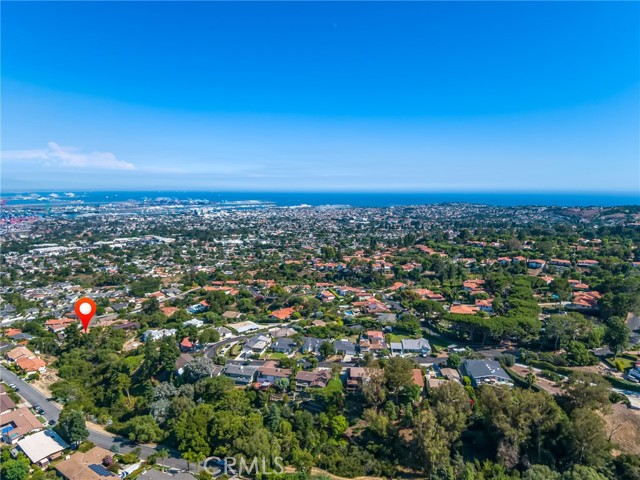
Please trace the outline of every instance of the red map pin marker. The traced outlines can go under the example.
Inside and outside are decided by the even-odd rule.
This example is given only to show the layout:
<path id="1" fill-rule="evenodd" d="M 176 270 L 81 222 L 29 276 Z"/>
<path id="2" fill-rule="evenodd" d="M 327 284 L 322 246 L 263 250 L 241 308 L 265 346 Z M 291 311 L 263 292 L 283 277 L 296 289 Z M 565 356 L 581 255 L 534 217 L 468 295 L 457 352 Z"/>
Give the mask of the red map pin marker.
<path id="1" fill-rule="evenodd" d="M 91 320 L 95 314 L 97 309 L 95 302 L 91 298 L 85 297 L 81 297 L 75 304 L 74 310 L 76 314 L 81 321 L 84 328 L 84 332 L 87 332 L 88 327 Z"/>

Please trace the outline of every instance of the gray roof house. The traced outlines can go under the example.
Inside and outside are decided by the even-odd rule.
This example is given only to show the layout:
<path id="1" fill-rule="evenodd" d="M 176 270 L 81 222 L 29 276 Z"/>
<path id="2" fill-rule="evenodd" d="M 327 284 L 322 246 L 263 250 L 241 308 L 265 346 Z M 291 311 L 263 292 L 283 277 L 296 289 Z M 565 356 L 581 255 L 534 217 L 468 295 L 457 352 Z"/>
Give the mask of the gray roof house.
<path id="1" fill-rule="evenodd" d="M 233 379 L 237 384 L 246 385 L 251 383 L 255 380 L 256 374 L 258 367 L 248 365 L 228 364 L 225 366 L 224 373 L 225 375 Z"/>
<path id="2" fill-rule="evenodd" d="M 401 343 L 402 343 L 403 352 L 407 353 L 428 354 L 431 350 L 430 344 L 427 339 L 422 338 L 417 339 L 403 339 Z"/>
<path id="3" fill-rule="evenodd" d="M 428 340 L 422 338 L 417 339 L 402 339 L 401 342 L 390 342 L 390 348 L 392 355 L 427 355 L 432 351 Z"/>
<path id="4" fill-rule="evenodd" d="M 304 342 L 301 348 L 301 353 L 315 353 L 315 354 L 319 353 L 319 349 L 322 344 L 325 340 L 317 338 L 311 337 L 304 338 Z"/>
<path id="5" fill-rule="evenodd" d="M 468 360 L 462 362 L 460 369 L 460 373 L 464 376 L 469 376 L 474 387 L 484 384 L 499 385 L 507 385 L 512 386 L 514 383 L 497 361 L 488 359 L 476 360 Z"/>
<path id="6" fill-rule="evenodd" d="M 356 345 L 348 340 L 337 340 L 333 342 L 336 353 L 346 355 L 356 355 Z"/>
<path id="7" fill-rule="evenodd" d="M 264 335 L 259 334 L 253 337 L 246 342 L 242 349 L 244 353 L 252 353 L 260 355 L 266 351 L 269 346 L 271 342 L 270 338 Z"/>
<path id="8" fill-rule="evenodd" d="M 296 350 L 297 346 L 296 342 L 289 338 L 279 338 L 271 345 L 271 349 L 275 352 L 287 354 L 291 354 Z"/>

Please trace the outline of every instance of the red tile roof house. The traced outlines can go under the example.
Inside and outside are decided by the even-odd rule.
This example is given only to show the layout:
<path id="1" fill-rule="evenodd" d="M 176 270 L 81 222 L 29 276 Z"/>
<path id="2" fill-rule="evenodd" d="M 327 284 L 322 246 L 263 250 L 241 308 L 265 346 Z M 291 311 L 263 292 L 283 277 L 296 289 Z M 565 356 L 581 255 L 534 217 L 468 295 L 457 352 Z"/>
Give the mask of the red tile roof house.
<path id="1" fill-rule="evenodd" d="M 326 302 L 331 302 L 336 299 L 335 295 L 328 291 L 325 290 L 321 292 L 319 296 L 322 301 L 323 302 L 328 303 Z"/>
<path id="2" fill-rule="evenodd" d="M 151 293 L 147 294 L 146 293 L 146 297 L 154 297 L 160 301 L 165 299 L 166 298 L 164 294 L 161 292 L 159 291 Z"/>
<path id="3" fill-rule="evenodd" d="M 405 288 L 406 286 L 407 285 L 401 282 L 395 282 L 394 284 L 390 286 L 388 290 L 393 291 L 401 290 Z"/>
<path id="4" fill-rule="evenodd" d="M 169 317 L 179 310 L 179 308 L 170 306 L 166 306 L 168 307 L 162 307 L 161 310 L 167 317 Z"/>
<path id="5" fill-rule="evenodd" d="M 424 390 L 425 386 L 425 379 L 421 369 L 417 368 L 412 370 L 412 377 L 413 383 L 419 387 L 421 391 L 421 394 Z"/>
<path id="6" fill-rule="evenodd" d="M 15 335 L 22 333 L 22 330 L 14 328 L 10 328 L 6 330 L 4 334 L 8 337 L 10 338 Z"/>
<path id="7" fill-rule="evenodd" d="M 34 358 L 37 356 L 27 348 L 23 346 L 19 346 L 9 351 L 5 354 L 5 358 L 10 361 L 15 362 L 21 357 L 30 358 Z"/>
<path id="8" fill-rule="evenodd" d="M 568 281 L 571 286 L 572 289 L 578 291 L 586 291 L 590 288 L 588 284 L 583 283 L 578 280 L 569 279 Z"/>
<path id="9" fill-rule="evenodd" d="M 371 330 L 366 332 L 366 337 L 361 338 L 359 344 L 361 352 L 366 352 L 370 350 L 383 350 L 387 349 L 387 347 L 384 336 L 383 332 Z"/>
<path id="10" fill-rule="evenodd" d="M 472 305 L 459 305 L 453 304 L 455 305 L 451 305 L 449 313 L 453 314 L 457 314 L 474 315 L 479 311 L 479 307 Z"/>
<path id="11" fill-rule="evenodd" d="M 440 294 L 435 293 L 428 289 L 415 289 L 414 291 L 423 299 L 425 299 L 442 302 L 440 301 L 445 301 L 445 298 Z"/>
<path id="12" fill-rule="evenodd" d="M 600 293 L 596 291 L 590 292 L 575 292 L 571 301 L 566 307 L 570 309 L 583 310 L 594 310 L 598 308 L 598 302 L 602 297 Z"/>
<path id="13" fill-rule="evenodd" d="M 493 299 L 489 298 L 490 299 L 476 299 L 475 302 L 475 306 L 479 307 L 479 309 L 488 313 L 493 313 Z"/>
<path id="14" fill-rule="evenodd" d="M 468 280 L 464 281 L 463 285 L 463 289 L 466 291 L 471 292 L 476 292 L 483 291 L 482 289 L 485 283 L 485 281 L 481 279 L 470 279 L 472 280 Z"/>
<path id="15" fill-rule="evenodd" d="M 75 319 L 67 318 L 63 318 L 59 319 L 52 319 L 45 321 L 44 326 L 48 328 L 51 332 L 55 333 L 59 333 L 63 331 L 66 327 L 70 325 L 79 322 Z"/>
<path id="16" fill-rule="evenodd" d="M 269 316 L 271 318 L 279 320 L 286 320 L 290 318 L 295 311 L 295 308 L 291 307 L 287 308 L 283 308 L 278 310 L 273 311 Z"/>
<path id="17" fill-rule="evenodd" d="M 189 351 L 193 349 L 195 345 L 194 343 L 190 341 L 189 337 L 184 337 L 182 341 L 180 343 L 179 347 L 181 351 L 185 352 Z"/>
<path id="18" fill-rule="evenodd" d="M 20 357 L 15 362 L 17 366 L 25 372 L 27 376 L 31 376 L 37 372 L 42 373 L 46 372 L 46 363 L 41 359 L 36 357 L 32 358 Z"/>

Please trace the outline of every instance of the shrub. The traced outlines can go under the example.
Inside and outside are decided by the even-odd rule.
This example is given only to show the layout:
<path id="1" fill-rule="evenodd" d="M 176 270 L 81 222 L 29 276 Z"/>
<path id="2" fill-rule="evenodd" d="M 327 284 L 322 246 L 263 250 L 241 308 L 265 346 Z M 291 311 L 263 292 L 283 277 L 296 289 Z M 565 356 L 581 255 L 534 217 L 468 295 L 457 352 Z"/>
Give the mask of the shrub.
<path id="1" fill-rule="evenodd" d="M 511 367 L 515 365 L 515 361 L 516 359 L 514 355 L 508 354 L 504 354 L 502 357 L 504 363 L 507 367 Z"/>
<path id="2" fill-rule="evenodd" d="M 626 396 L 615 391 L 610 392 L 609 400 L 613 403 L 622 403 L 628 406 L 630 405 L 630 401 Z"/>
<path id="3" fill-rule="evenodd" d="M 541 372 L 541 376 L 550 380 L 554 382 L 558 382 L 562 381 L 562 376 L 556 373 L 549 370 L 544 370 Z"/>
<path id="4" fill-rule="evenodd" d="M 622 372 L 625 370 L 625 366 L 624 362 L 619 359 L 616 359 L 614 363 L 614 367 L 619 371 Z"/>
<path id="5" fill-rule="evenodd" d="M 640 392 L 640 385 L 626 380 L 620 379 L 616 377 L 605 375 L 604 377 L 613 387 L 631 391 Z"/>

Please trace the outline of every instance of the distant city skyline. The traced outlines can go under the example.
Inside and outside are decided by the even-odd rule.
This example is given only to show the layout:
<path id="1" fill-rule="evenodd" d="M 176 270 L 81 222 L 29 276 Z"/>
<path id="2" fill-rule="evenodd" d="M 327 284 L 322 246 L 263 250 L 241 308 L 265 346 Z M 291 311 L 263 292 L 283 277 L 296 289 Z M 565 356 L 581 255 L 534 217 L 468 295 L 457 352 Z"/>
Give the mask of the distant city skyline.
<path id="1" fill-rule="evenodd" d="M 636 2 L 436 2 L 364 3 L 292 2 L 288 3 L 158 2 L 2 2 L 2 191 L 120 190 L 422 192 L 579 192 L 640 194 L 640 5 Z"/>

